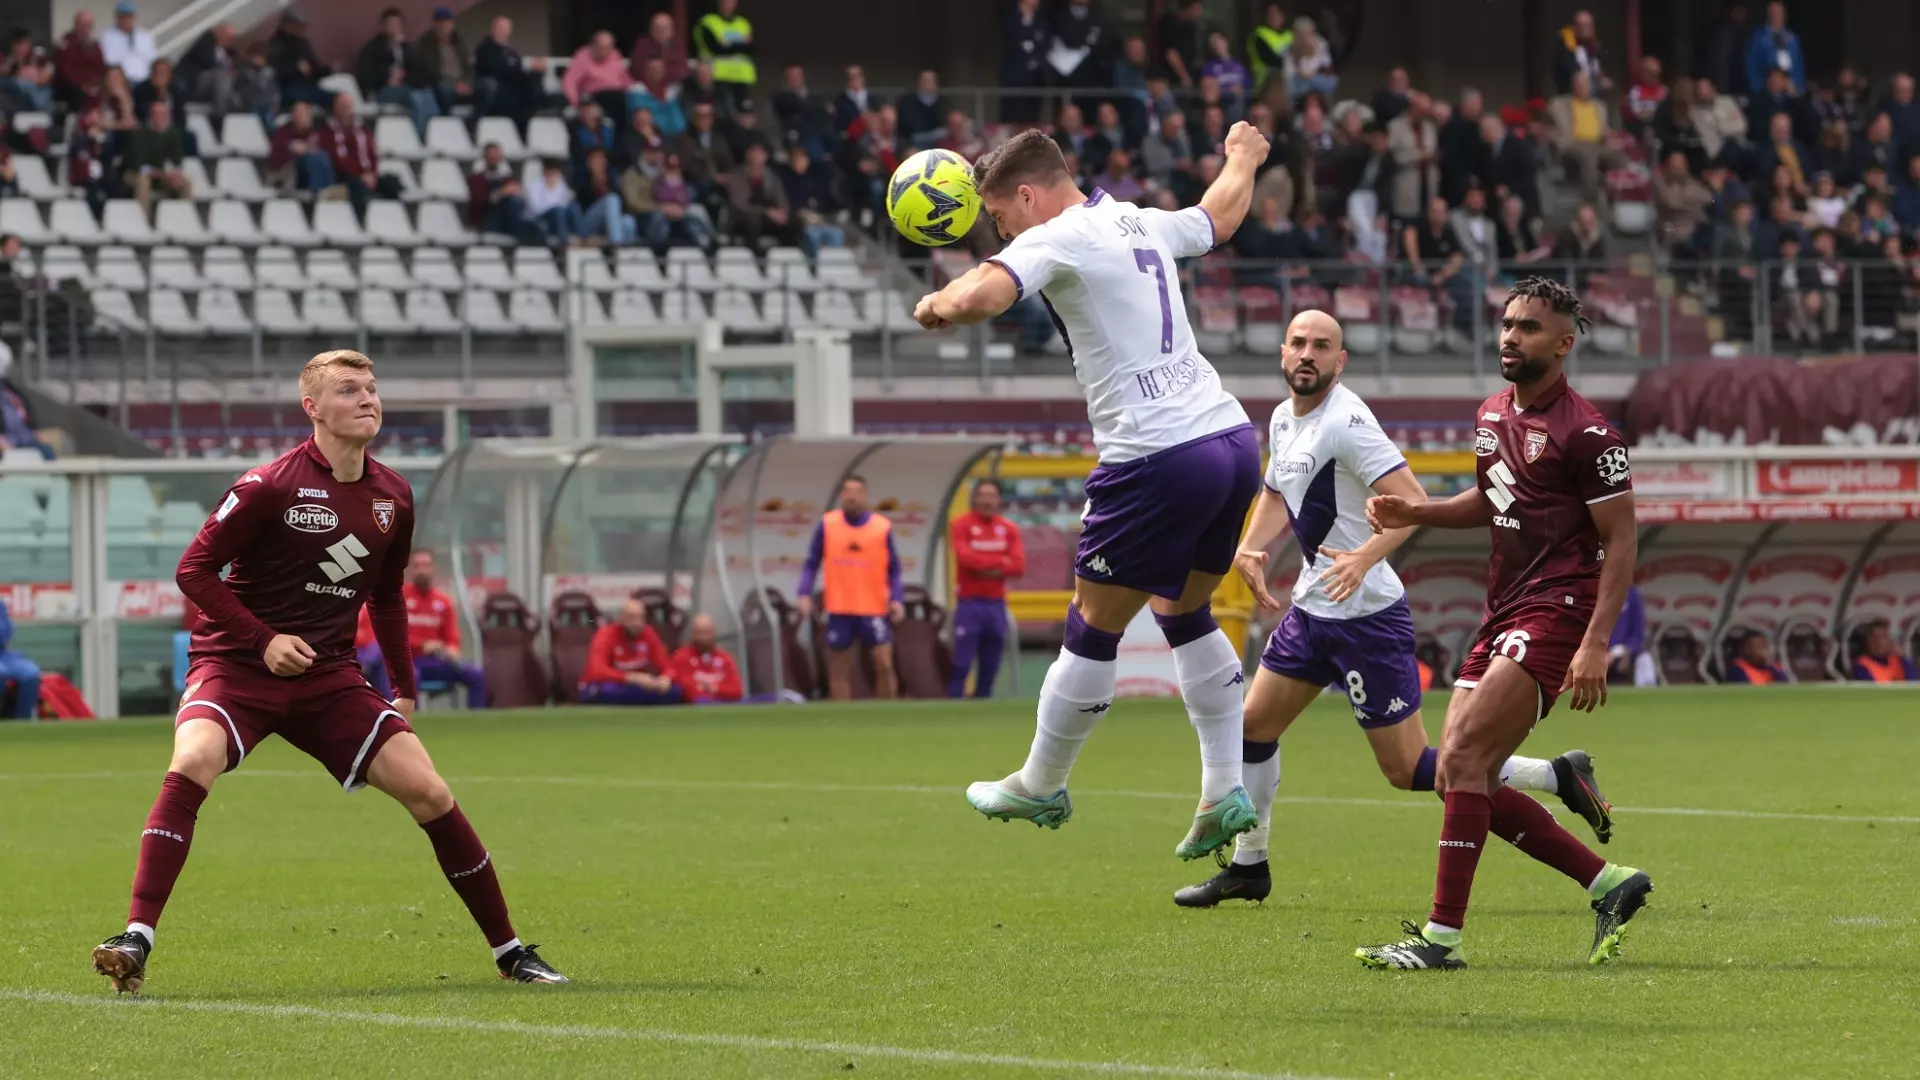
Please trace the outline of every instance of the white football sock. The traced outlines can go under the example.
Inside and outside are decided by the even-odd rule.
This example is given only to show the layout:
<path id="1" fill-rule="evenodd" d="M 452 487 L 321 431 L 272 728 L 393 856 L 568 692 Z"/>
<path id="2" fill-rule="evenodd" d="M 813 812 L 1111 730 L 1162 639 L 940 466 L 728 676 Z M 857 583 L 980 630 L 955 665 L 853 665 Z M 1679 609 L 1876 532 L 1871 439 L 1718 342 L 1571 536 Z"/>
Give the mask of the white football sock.
<path id="1" fill-rule="evenodd" d="M 1276 749 L 1274 755 L 1265 761 L 1253 763 L 1243 762 L 1243 782 L 1258 814 L 1258 823 L 1255 828 L 1241 834 L 1236 838 L 1233 862 L 1240 865 L 1251 865 L 1267 860 L 1272 808 L 1276 799 L 1281 773 L 1281 753 Z"/>
<path id="2" fill-rule="evenodd" d="M 1045 799 L 1064 787 L 1079 750 L 1112 703 L 1117 677 L 1117 661 L 1098 661 L 1063 650 L 1050 667 L 1040 690 L 1036 733 L 1024 768 L 1006 779 L 1028 795 Z"/>
<path id="3" fill-rule="evenodd" d="M 493 955 L 496 960 L 501 958 L 510 952 L 521 947 L 520 939 L 516 937 L 507 942 L 492 949 Z"/>
<path id="4" fill-rule="evenodd" d="M 1191 722 L 1198 736 L 1202 769 L 1200 802 L 1212 803 L 1226 796 L 1234 787 L 1242 785 L 1244 675 L 1242 662 L 1225 633 L 1217 628 L 1210 633 L 1172 649 L 1176 675 Z"/>
<path id="5" fill-rule="evenodd" d="M 131 922 L 127 925 L 126 932 L 140 934 L 145 940 L 150 951 L 154 947 L 155 939 L 155 932 L 154 928 L 146 924 L 135 922 Z"/>
<path id="6" fill-rule="evenodd" d="M 1547 793 L 1557 793 L 1557 776 L 1550 760 L 1514 756 L 1508 759 L 1501 769 L 1501 779 L 1504 784 L 1517 790 L 1541 791 Z"/>

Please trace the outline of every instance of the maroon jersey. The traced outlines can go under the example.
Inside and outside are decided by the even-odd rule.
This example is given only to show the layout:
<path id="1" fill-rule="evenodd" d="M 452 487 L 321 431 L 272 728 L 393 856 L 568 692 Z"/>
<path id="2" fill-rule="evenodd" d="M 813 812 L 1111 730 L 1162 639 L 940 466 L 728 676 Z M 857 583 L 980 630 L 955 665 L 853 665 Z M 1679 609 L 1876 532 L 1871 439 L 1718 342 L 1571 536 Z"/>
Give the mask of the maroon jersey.
<path id="1" fill-rule="evenodd" d="M 275 634 L 302 638 L 317 654 L 310 672 L 356 665 L 354 642 L 359 609 L 367 605 L 399 697 L 413 697 L 413 676 L 402 587 L 414 527 L 410 485 L 401 475 L 367 457 L 363 476 L 353 484 L 339 481 L 311 438 L 268 465 L 246 472 L 229 490 L 182 557 L 176 579 L 184 595 L 201 609 L 189 649 L 193 661 L 216 659 L 268 674 L 262 653 Z M 218 574 L 231 563 L 225 582 Z"/>
<path id="2" fill-rule="evenodd" d="M 1588 506 L 1631 492 L 1630 466 L 1622 435 L 1584 398 L 1570 389 L 1564 376 L 1525 409 L 1515 409 L 1511 386 L 1483 402 L 1479 409 L 1475 445 L 1477 482 L 1492 508 L 1492 548 L 1487 581 L 1487 611 L 1490 618 L 1517 603 L 1551 592 L 1589 612 L 1595 602 L 1603 552 Z"/>

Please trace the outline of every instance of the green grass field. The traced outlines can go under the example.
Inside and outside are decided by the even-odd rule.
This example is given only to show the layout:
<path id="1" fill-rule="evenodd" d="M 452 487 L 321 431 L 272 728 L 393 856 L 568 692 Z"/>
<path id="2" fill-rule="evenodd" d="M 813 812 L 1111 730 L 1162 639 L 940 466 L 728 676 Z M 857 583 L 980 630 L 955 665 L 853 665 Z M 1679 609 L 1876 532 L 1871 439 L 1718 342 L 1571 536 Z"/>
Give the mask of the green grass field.
<path id="1" fill-rule="evenodd" d="M 982 820 L 961 799 L 964 784 L 1017 766 L 1032 732 L 1025 704 L 427 716 L 418 727 L 498 862 L 519 931 L 577 983 L 548 989 L 500 983 L 482 942 L 404 812 L 374 791 L 346 796 L 311 762 L 274 740 L 213 790 L 139 1001 L 118 1000 L 88 966 L 89 947 L 121 928 L 139 831 L 168 755 L 165 721 L 0 727 L 0 1076 L 253 1076 L 1014 1077 L 1910 1077 L 1920 1073 L 1920 961 L 1914 897 L 1920 893 L 1920 693 L 1767 689 L 1621 694 L 1599 715 L 1555 714 L 1528 746 L 1538 754 L 1585 746 L 1619 809 L 1612 857 L 1648 868 L 1658 889 L 1614 967 L 1583 964 L 1593 927 L 1584 891 L 1500 844 L 1482 862 L 1462 974 L 1365 972 L 1349 955 L 1426 913 L 1440 813 L 1434 800 L 1387 789 L 1345 710 L 1326 701 L 1289 734 L 1275 840 L 1276 895 L 1266 905 L 1180 911 L 1169 893 L 1212 870 L 1171 857 L 1191 812 L 1198 770 L 1194 739 L 1176 703 L 1122 702 L 1093 737 L 1074 777 L 1077 818 L 1058 833 Z"/>

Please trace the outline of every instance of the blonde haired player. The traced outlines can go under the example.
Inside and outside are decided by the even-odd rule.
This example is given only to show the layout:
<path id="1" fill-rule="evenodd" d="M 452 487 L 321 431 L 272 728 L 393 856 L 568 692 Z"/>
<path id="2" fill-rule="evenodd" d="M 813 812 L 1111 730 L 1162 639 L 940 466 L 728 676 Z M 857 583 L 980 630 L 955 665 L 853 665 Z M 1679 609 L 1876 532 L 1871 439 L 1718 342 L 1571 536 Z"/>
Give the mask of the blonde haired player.
<path id="1" fill-rule="evenodd" d="M 266 466 L 248 471 L 231 487 L 180 560 L 178 587 L 202 612 L 192 634 L 187 687 L 176 715 L 173 756 L 141 836 L 127 929 L 93 949 L 93 966 L 123 992 L 140 991 L 161 913 L 186 862 L 199 808 L 220 774 L 238 767 L 260 742 L 275 733 L 320 763 L 348 793 L 370 785 L 400 802 L 425 832 L 449 881 L 487 937 L 501 977 L 522 982 L 568 982 L 515 936 L 491 859 L 409 725 L 416 695 L 402 586 L 414 529 L 410 486 L 404 478 L 366 454 L 383 418 L 371 360 L 359 352 L 339 350 L 313 356 L 300 373 L 301 405 L 313 423 L 313 436 Z M 361 675 L 353 647 L 359 609 L 366 604 L 397 693 L 389 703 Z"/>
<path id="2" fill-rule="evenodd" d="M 1167 213 L 1079 190 L 1056 144 L 1037 130 L 1016 136 L 975 163 L 975 187 L 1007 245 L 998 255 L 918 303 L 914 317 L 929 330 L 990 319 L 1031 293 L 1041 297 L 1068 346 L 1087 403 L 1100 463 L 1089 478 L 1064 645 L 1042 684 L 1035 737 L 1024 767 L 1001 780 L 972 784 L 966 798 L 986 816 L 1058 827 L 1072 815 L 1066 780 L 1081 746 L 1113 702 L 1120 635 L 1143 606 L 1150 606 L 1173 651 L 1177 678 L 1200 745 L 1202 776 L 1198 810 L 1175 855 L 1189 860 L 1215 851 L 1255 823 L 1256 813 L 1241 783 L 1242 669 L 1237 653 L 1211 617 L 1209 598 L 1231 566 L 1240 526 L 1260 485 L 1259 443 L 1248 416 L 1197 348 L 1180 289 L 1175 261 L 1204 254 L 1232 235 L 1246 215 L 1256 170 L 1269 152 L 1265 136 L 1241 122 L 1226 137 L 1227 164 L 1198 207 Z"/>

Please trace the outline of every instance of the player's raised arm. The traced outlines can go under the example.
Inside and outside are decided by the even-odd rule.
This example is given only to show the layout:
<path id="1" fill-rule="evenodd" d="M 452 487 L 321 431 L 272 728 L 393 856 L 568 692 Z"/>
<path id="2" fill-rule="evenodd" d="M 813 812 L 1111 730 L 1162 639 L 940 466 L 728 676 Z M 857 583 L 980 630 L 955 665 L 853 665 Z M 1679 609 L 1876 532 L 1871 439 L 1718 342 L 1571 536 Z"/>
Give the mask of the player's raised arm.
<path id="1" fill-rule="evenodd" d="M 1003 313 L 1019 299 L 1020 292 L 1012 277 L 1002 265 L 990 260 L 977 266 L 938 292 L 923 298 L 915 313 L 916 320 L 929 329 L 939 329 L 949 325 L 965 325 L 985 321 Z"/>
<path id="2" fill-rule="evenodd" d="M 1412 535 L 1412 527 L 1400 527 L 1379 531 L 1356 549 L 1347 551 L 1321 546 L 1320 553 L 1334 560 L 1332 566 L 1322 576 L 1322 582 L 1330 599 L 1337 603 L 1344 601 L 1360 588 L 1372 567 L 1389 556 Z M 1405 463 L 1376 478 L 1371 486 L 1377 495 L 1393 498 L 1411 507 L 1423 506 L 1428 502 L 1427 493 Z"/>
<path id="3" fill-rule="evenodd" d="M 287 652 L 291 655 L 268 657 L 269 648 L 278 636 L 247 609 L 220 576 L 221 570 L 258 540 L 266 523 L 275 518 L 278 504 L 257 472 L 249 473 L 228 491 L 222 502 L 189 545 L 177 566 L 176 583 L 184 596 L 200 609 L 204 617 L 221 630 L 234 635 L 253 651 L 265 657 L 275 674 L 290 675 L 304 671 L 314 658 L 313 650 L 298 638 L 291 638 L 274 652 Z"/>
<path id="4" fill-rule="evenodd" d="M 1477 486 L 1446 500 L 1413 502 L 1398 494 L 1382 494 L 1368 500 L 1366 511 L 1368 522 L 1376 533 L 1415 526 L 1455 529 L 1471 529 L 1490 525 L 1493 509 Z"/>
<path id="5" fill-rule="evenodd" d="M 1225 138 L 1226 162 L 1219 176 L 1204 194 L 1199 204 L 1212 220 L 1215 228 L 1214 245 L 1225 243 L 1236 231 L 1247 215 L 1258 167 L 1265 161 L 1270 149 L 1270 143 L 1259 130 L 1242 120 L 1234 124 Z"/>
<path id="6" fill-rule="evenodd" d="M 407 565 L 412 553 L 413 510 L 409 502 L 396 509 L 393 540 L 367 603 L 366 608 L 388 670 L 396 703 L 406 702 L 401 712 L 411 718 L 412 704 L 417 695 L 414 666 L 412 661 L 408 617 L 403 591 Z"/>

